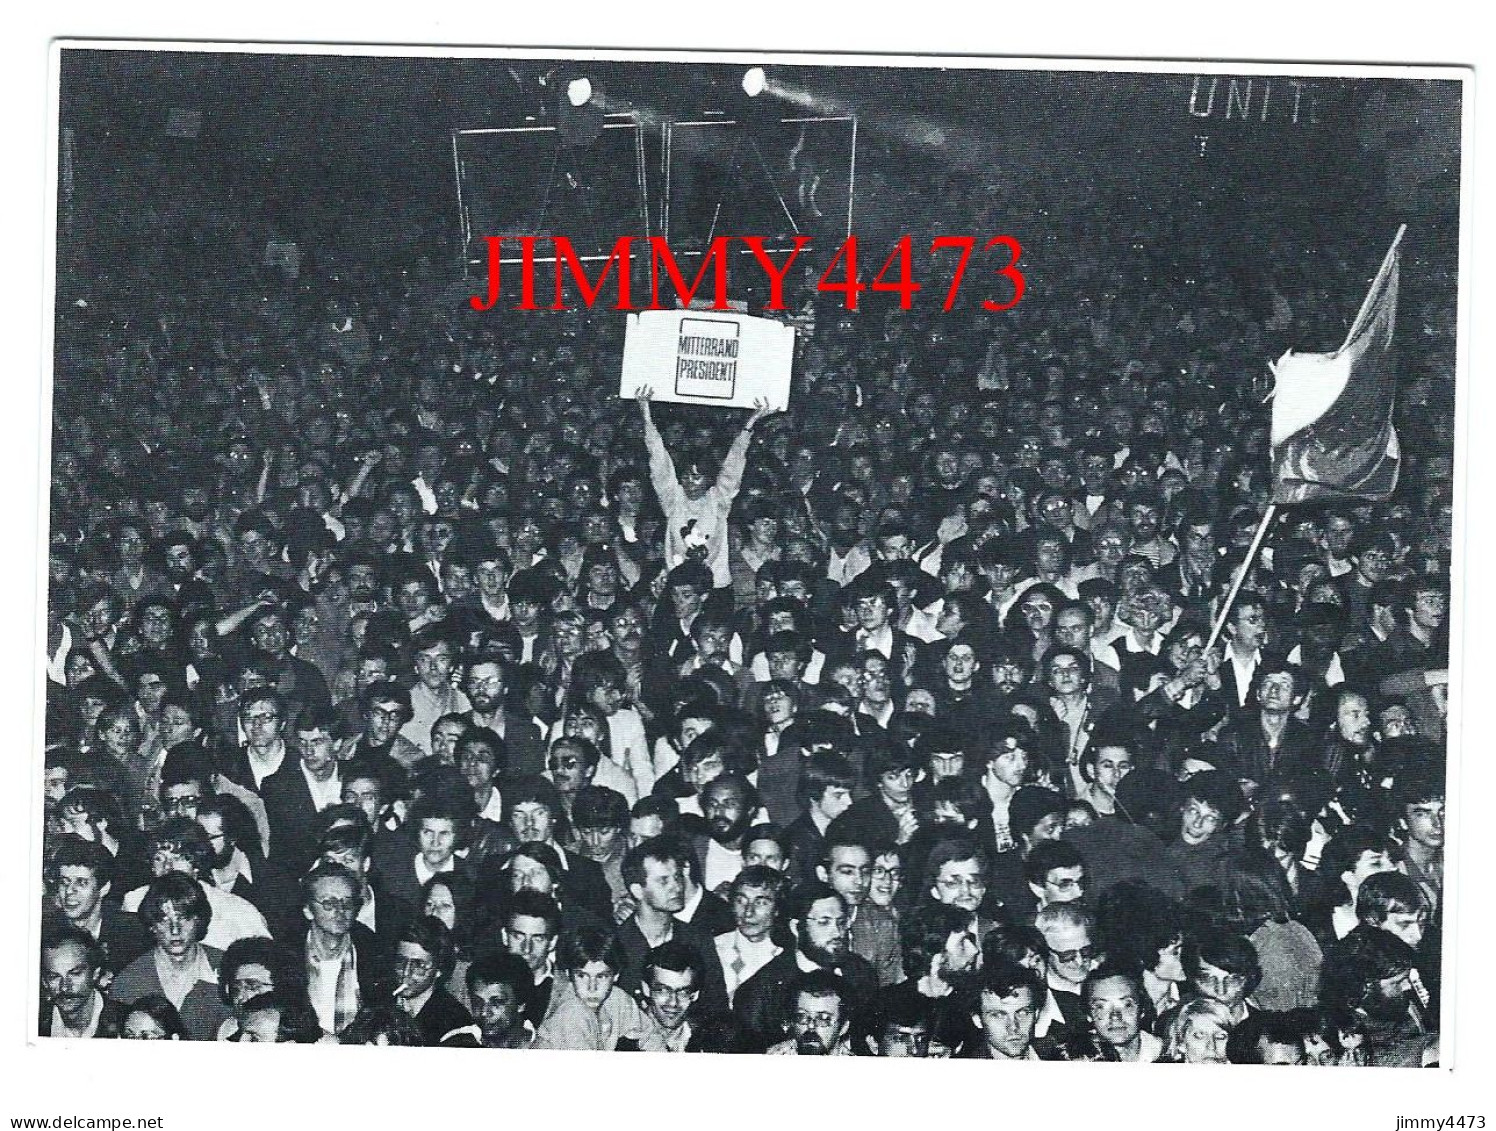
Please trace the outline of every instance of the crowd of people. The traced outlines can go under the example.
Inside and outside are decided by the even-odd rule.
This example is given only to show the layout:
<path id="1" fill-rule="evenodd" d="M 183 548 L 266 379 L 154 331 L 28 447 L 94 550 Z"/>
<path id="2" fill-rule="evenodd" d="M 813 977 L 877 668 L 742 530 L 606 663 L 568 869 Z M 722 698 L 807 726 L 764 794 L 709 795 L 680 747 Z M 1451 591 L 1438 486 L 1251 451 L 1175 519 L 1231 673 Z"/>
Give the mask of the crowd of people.
<path id="1" fill-rule="evenodd" d="M 622 328 L 614 314 L 471 314 L 429 266 L 319 265 L 315 243 L 208 274 L 121 271 L 60 295 L 52 458 L 40 1024 L 42 1036 L 648 1051 L 1339 1065 L 1436 1063 L 1439 1012 L 1452 443 L 1453 296 L 1434 261 L 1405 270 L 1398 408 L 1404 467 L 1394 496 L 1285 509 L 1228 610 L 1223 603 L 1269 498 L 1265 359 L 1339 341 L 1380 252 L 1312 231 L 1286 250 L 1261 291 L 1210 247 L 1145 253 L 1132 240 L 1034 260 L 1026 298 L 1007 313 L 819 306 L 801 330 L 789 411 L 701 409 L 616 397 Z"/>

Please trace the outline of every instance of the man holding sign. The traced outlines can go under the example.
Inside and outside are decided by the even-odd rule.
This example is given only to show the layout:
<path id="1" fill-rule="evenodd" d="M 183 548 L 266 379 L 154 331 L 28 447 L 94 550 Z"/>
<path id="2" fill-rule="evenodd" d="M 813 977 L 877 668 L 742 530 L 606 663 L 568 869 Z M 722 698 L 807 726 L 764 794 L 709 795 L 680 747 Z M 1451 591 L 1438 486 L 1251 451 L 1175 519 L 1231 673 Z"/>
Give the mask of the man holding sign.
<path id="1" fill-rule="evenodd" d="M 654 388 L 644 384 L 635 390 L 644 424 L 651 479 L 665 519 L 665 553 L 667 570 L 691 559 L 699 560 L 711 570 L 714 586 L 721 588 L 731 585 L 728 557 L 728 516 L 740 486 L 754 427 L 760 420 L 776 411 L 765 398 L 755 399 L 753 412 L 731 445 L 713 484 L 705 468 L 705 453 L 694 451 L 687 455 L 680 475 L 652 418 L 650 403 Z"/>

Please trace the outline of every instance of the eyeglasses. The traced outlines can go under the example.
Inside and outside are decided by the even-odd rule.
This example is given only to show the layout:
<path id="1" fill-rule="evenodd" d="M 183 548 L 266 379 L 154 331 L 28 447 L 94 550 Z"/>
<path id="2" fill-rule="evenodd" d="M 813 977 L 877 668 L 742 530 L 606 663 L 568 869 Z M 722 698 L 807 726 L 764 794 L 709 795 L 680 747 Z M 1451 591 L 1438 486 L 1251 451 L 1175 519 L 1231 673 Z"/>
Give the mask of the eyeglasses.
<path id="1" fill-rule="evenodd" d="M 1086 946 L 1077 949 L 1062 951 L 1050 950 L 1050 955 L 1057 964 L 1090 963 L 1096 959 L 1099 953 L 1096 947 Z"/>
<path id="2" fill-rule="evenodd" d="M 246 714 L 242 716 L 243 722 L 248 725 L 255 725 L 272 724 L 280 720 L 278 713 L 264 713 Z"/>
<path id="3" fill-rule="evenodd" d="M 408 971 L 419 976 L 423 976 L 435 970 L 432 960 L 396 956 L 393 967 L 397 971 Z"/>
<path id="4" fill-rule="evenodd" d="M 874 880 L 884 880 L 894 882 L 901 882 L 903 875 L 903 868 L 892 868 L 875 865 L 871 871 L 871 875 Z"/>
<path id="5" fill-rule="evenodd" d="M 349 913 L 356 912 L 362 904 L 357 898 L 324 898 L 311 901 L 313 905 L 327 913 Z"/>
<path id="6" fill-rule="evenodd" d="M 796 1012 L 794 1019 L 796 1026 L 806 1028 L 829 1028 L 835 1026 L 839 1020 L 838 1015 L 824 1012 L 813 1013 L 805 1012 Z"/>
<path id="7" fill-rule="evenodd" d="M 678 1003 L 690 1003 L 698 992 L 694 987 L 678 988 L 651 986 L 650 993 L 655 998 Z"/>
<path id="8" fill-rule="evenodd" d="M 834 929 L 842 932 L 847 928 L 849 921 L 845 915 L 839 916 L 827 916 L 807 917 L 806 922 L 822 929 Z"/>

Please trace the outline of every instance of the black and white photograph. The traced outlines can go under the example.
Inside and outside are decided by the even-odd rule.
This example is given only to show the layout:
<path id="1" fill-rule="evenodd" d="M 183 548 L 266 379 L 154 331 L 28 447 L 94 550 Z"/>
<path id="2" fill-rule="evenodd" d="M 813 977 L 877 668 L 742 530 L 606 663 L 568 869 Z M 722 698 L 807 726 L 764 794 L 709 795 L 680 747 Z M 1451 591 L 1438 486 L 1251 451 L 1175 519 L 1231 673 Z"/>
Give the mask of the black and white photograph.
<path id="1" fill-rule="evenodd" d="M 1484 873 L 1450 831 L 1463 759 L 1484 757 L 1480 689 L 1462 676 L 1466 538 L 1482 517 L 1464 487 L 1473 71 L 1455 66 L 920 54 L 365 46 L 347 43 L 66 38 L 51 44 L 46 301 L 36 504 L 35 718 L 23 761 L 12 970 L 30 1058 L 55 1045 L 107 1071 L 113 1047 L 136 1082 L 22 1126 L 154 1126 L 151 1092 L 186 1072 L 220 1078 L 203 1093 L 246 1120 L 276 1079 L 336 1080 L 377 1120 L 383 1094 L 445 1080 L 456 1119 L 501 1118 L 509 1091 L 544 1088 L 553 1122 L 595 1082 L 640 1116 L 647 1082 L 687 1081 L 652 1120 L 698 1100 L 685 1071 L 752 1094 L 781 1080 L 895 1089 L 915 1113 L 928 1089 L 982 1117 L 980 1067 L 857 1068 L 856 1059 L 1004 1060 L 1022 1107 L 1120 1079 L 1097 1061 L 1169 1066 L 1122 1074 L 1156 1105 L 1268 1093 L 1253 1067 L 1291 1067 L 1295 1093 L 1403 1095 L 1388 1127 L 1481 1128 L 1486 1115 L 1418 1098 L 1464 1069 L 1451 1027 L 1481 945 L 1452 946 L 1458 916 L 1478 913 Z M 853 1057 L 788 1075 L 760 1057 Z M 306 1046 L 255 1066 L 229 1045 Z M 194 1045 L 137 1052 L 100 1039 Z"/>

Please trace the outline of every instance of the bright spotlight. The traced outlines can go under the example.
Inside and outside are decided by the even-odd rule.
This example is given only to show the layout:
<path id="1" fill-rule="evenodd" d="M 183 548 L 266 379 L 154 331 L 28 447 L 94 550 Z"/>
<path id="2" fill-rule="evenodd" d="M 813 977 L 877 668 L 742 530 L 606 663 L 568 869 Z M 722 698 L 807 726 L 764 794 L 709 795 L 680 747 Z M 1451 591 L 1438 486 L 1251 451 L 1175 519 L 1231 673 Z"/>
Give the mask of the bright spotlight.
<path id="1" fill-rule="evenodd" d="M 566 91 L 567 99 L 572 106 L 580 108 L 585 105 L 591 100 L 593 93 L 593 88 L 589 78 L 582 77 L 573 80 L 568 83 Z"/>
<path id="2" fill-rule="evenodd" d="M 752 98 L 756 97 L 764 91 L 767 85 L 767 78 L 765 70 L 761 67 L 754 67 L 747 70 L 744 75 L 741 84 L 743 90 L 748 97 Z"/>

